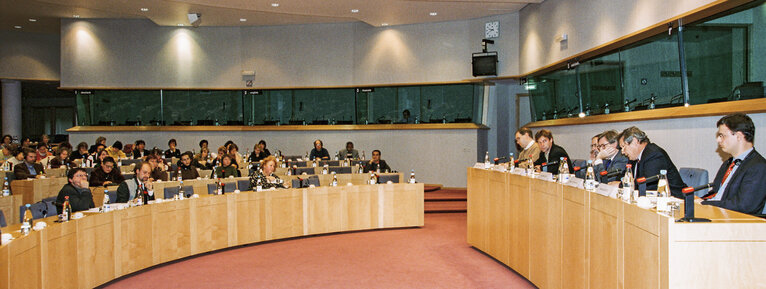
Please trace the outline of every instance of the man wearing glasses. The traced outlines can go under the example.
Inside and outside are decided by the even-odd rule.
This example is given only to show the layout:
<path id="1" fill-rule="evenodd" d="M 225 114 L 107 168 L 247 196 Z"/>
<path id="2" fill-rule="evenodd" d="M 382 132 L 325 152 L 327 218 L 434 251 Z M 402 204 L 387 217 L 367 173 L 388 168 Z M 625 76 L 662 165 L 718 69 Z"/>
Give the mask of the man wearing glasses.
<path id="1" fill-rule="evenodd" d="M 620 153 L 620 148 L 618 145 L 618 139 L 619 133 L 614 130 L 606 131 L 598 135 L 598 152 L 596 158 L 593 164 L 597 179 L 602 183 L 606 183 L 614 185 L 619 184 L 620 180 L 625 173 L 626 167 L 629 160 L 626 156 Z M 601 171 L 614 172 L 611 176 L 600 176 Z"/>
<path id="2" fill-rule="evenodd" d="M 67 173 L 68 182 L 60 191 L 56 200 L 56 205 L 59 215 L 62 211 L 62 206 L 67 196 L 69 197 L 69 202 L 73 212 L 88 210 L 95 207 L 92 194 L 89 188 L 87 173 L 83 168 L 75 168 L 70 170 Z"/>
<path id="3" fill-rule="evenodd" d="M 91 174 L 90 181 L 90 185 L 95 187 L 102 186 L 110 186 L 118 185 L 124 181 L 124 178 L 121 173 L 119 168 L 115 168 L 115 160 L 111 157 L 105 157 L 101 164 L 96 167 Z"/>

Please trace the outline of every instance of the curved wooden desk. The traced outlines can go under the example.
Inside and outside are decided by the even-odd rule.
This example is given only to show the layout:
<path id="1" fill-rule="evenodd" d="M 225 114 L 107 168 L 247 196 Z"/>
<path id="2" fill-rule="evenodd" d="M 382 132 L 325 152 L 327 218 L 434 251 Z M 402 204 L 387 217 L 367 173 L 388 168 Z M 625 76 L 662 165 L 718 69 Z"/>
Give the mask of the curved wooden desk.
<path id="1" fill-rule="evenodd" d="M 105 213 L 92 213 L 81 219 L 63 223 L 54 223 L 51 218 L 46 219 L 48 228 L 14 240 L 6 245 L 0 246 L 0 288 L 92 288 L 121 276 L 173 260 L 230 247 L 286 238 L 328 233 L 375 229 L 423 226 L 423 184 L 387 184 L 381 185 L 346 186 L 280 190 L 209 196 L 203 195 L 199 198 L 158 203 Z M 4 228 L 3 232 L 18 230 L 19 225 Z"/>
<path id="2" fill-rule="evenodd" d="M 468 192 L 467 239 L 469 244 L 507 265 L 541 288 L 754 288 L 766 283 L 766 276 L 761 272 L 766 264 L 766 220 L 712 206 L 696 205 L 695 210 L 697 217 L 710 218 L 712 223 L 676 223 L 675 219 L 619 200 L 569 186 L 507 173 L 468 168 Z"/>

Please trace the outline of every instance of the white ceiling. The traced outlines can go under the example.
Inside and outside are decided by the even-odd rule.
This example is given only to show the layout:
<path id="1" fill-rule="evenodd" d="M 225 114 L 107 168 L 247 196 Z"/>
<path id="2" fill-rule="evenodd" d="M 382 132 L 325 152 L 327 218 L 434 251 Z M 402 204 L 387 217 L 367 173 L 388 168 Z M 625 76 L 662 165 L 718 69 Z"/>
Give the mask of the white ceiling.
<path id="1" fill-rule="evenodd" d="M 187 13 L 201 13 L 201 26 L 250 26 L 361 21 L 373 26 L 396 25 L 469 19 L 515 12 L 530 3 L 539 3 L 544 0 L 347 0 L 0 0 L 0 30 L 13 30 L 58 33 L 60 29 L 60 18 L 74 18 L 77 14 L 81 19 L 96 18 L 146 18 L 162 26 L 189 25 Z M 271 3 L 278 3 L 279 7 L 274 7 Z M 38 21 L 33 22 L 29 21 L 30 17 Z M 353 13 L 351 9 L 357 9 L 358 13 Z M 141 8 L 149 8 L 145 13 Z M 13 27 L 18 25 L 23 27 L 19 29 Z"/>

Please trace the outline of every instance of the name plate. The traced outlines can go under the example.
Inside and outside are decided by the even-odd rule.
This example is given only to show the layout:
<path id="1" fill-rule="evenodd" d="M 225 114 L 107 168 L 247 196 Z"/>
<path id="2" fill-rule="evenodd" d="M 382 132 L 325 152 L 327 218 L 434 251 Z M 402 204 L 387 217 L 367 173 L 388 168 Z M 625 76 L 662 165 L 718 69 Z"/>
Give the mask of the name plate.
<path id="1" fill-rule="evenodd" d="M 606 184 L 600 184 L 597 189 L 597 193 L 606 196 L 614 198 L 617 198 L 618 187 Z"/>
<path id="2" fill-rule="evenodd" d="M 494 165 L 493 167 L 492 165 L 492 170 L 501 172 L 505 172 L 507 171 L 507 167 L 502 165 Z"/>
<path id="3" fill-rule="evenodd" d="M 526 175 L 526 170 L 522 168 L 516 167 L 512 170 L 511 174 L 521 175 Z"/>
<path id="4" fill-rule="evenodd" d="M 480 169 L 486 169 L 484 163 L 481 163 L 477 162 L 473 167 L 473 168 Z"/>
<path id="5" fill-rule="evenodd" d="M 540 174 L 536 176 L 537 179 L 546 180 L 544 181 L 549 181 L 553 182 L 554 181 L 553 174 L 549 172 L 541 172 Z"/>
<path id="6" fill-rule="evenodd" d="M 584 189 L 584 179 L 574 177 L 570 177 L 570 178 L 569 182 L 564 185 L 566 185 L 574 187 L 581 189 Z"/>

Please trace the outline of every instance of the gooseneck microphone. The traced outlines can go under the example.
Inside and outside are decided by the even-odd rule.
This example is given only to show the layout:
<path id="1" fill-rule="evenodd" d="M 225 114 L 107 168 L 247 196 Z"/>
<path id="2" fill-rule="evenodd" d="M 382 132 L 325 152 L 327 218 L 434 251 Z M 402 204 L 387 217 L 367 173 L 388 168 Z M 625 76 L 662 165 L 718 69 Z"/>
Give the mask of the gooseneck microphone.
<path id="1" fill-rule="evenodd" d="M 706 189 L 714 187 L 713 186 L 713 182 L 709 183 L 695 187 L 687 187 L 682 189 L 682 193 L 687 194 Z"/>
<path id="2" fill-rule="evenodd" d="M 604 177 L 610 178 L 622 175 L 624 171 L 622 169 L 618 168 L 614 168 L 612 169 L 607 171 L 603 171 L 599 173 L 602 176 L 606 176 Z"/>
<path id="3" fill-rule="evenodd" d="M 658 175 L 660 174 L 648 177 L 643 177 L 636 179 L 636 181 L 638 184 L 649 183 L 657 181 L 659 179 L 660 175 Z"/>
<path id="4" fill-rule="evenodd" d="M 505 157 L 499 157 L 499 158 L 497 157 L 493 159 L 495 165 L 499 164 L 499 161 L 507 159 L 507 157 L 503 156 Z"/>

